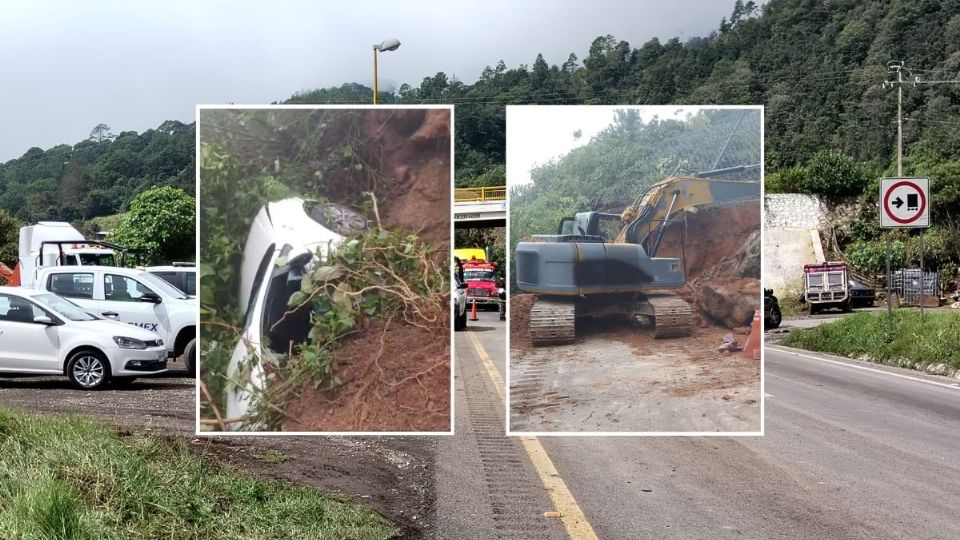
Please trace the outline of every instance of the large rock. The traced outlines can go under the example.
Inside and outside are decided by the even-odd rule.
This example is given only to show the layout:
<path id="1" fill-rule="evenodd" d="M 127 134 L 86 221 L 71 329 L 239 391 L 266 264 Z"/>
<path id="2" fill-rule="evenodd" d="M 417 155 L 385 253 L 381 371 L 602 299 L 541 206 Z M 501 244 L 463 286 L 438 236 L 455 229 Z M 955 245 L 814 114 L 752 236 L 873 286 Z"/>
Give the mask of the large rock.
<path id="1" fill-rule="evenodd" d="M 701 314 L 708 316 L 726 327 L 731 329 L 751 324 L 755 310 L 759 308 L 760 296 L 759 283 L 756 279 L 744 278 L 718 283 L 708 283 L 703 286 L 699 303 Z"/>

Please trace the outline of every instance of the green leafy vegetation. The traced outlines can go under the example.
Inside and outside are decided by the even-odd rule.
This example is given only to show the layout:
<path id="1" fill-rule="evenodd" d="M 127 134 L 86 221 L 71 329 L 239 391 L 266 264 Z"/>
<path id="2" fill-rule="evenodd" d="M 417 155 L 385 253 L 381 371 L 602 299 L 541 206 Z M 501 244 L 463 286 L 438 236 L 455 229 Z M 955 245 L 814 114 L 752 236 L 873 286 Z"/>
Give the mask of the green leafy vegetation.
<path id="1" fill-rule="evenodd" d="M 249 355 L 235 383 L 244 385 L 253 362 L 262 362 L 270 384 L 264 393 L 255 388 L 250 423 L 277 429 L 287 420 L 284 410 L 287 403 L 297 397 L 307 385 L 317 388 L 334 388 L 340 384 L 334 361 L 334 352 L 344 336 L 367 327 L 372 320 L 398 321 L 443 332 L 446 327 L 449 284 L 448 271 L 434 262 L 431 248 L 413 235 L 383 230 L 378 224 L 368 232 L 346 238 L 335 252 L 306 275 L 301 283 L 301 290 L 293 293 L 289 299 L 289 310 L 283 317 L 294 317 L 296 312 L 307 311 L 310 315 L 311 329 L 306 343 L 285 354 L 278 354 L 264 347 L 262 357 Z"/>
<path id="2" fill-rule="evenodd" d="M 955 370 L 960 369 L 960 359 L 957 355 L 957 341 L 960 334 L 960 318 L 955 313 L 931 312 L 921 318 L 919 311 L 894 311 L 893 333 L 890 332 L 885 314 L 859 313 L 835 322 L 807 329 L 793 329 L 783 343 L 788 346 L 903 367 L 922 369 L 932 365 L 944 364 Z"/>
<path id="3" fill-rule="evenodd" d="M 141 251 L 147 264 L 167 264 L 174 261 L 191 261 L 195 260 L 196 238 L 196 200 L 181 189 L 166 186 L 151 188 L 135 196 L 130 204 L 130 211 L 119 220 L 109 239 L 113 243 Z"/>
<path id="4" fill-rule="evenodd" d="M 120 435 L 116 429 L 76 417 L 53 418 L 0 409 L 0 537 L 12 540 L 56 539 L 63 540 L 126 539 L 201 539 L 212 538 L 296 540 L 322 538 L 384 539 L 397 534 L 383 518 L 360 506 L 324 494 L 314 489 L 246 477 L 192 452 L 186 439 L 165 439 L 142 435 Z"/>

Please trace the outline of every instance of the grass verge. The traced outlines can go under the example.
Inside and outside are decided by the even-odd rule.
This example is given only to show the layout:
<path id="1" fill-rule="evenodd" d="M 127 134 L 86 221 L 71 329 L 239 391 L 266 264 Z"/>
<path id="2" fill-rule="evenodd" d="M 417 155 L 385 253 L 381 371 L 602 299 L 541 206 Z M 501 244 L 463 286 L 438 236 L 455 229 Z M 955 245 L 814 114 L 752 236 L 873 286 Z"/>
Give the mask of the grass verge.
<path id="1" fill-rule="evenodd" d="M 886 314 L 861 313 L 812 328 L 792 330 L 783 343 L 788 346 L 891 365 L 947 374 L 960 370 L 960 315 L 953 313 L 927 313 L 922 321 L 918 311 L 896 311 L 894 315 L 893 333 L 889 331 Z"/>
<path id="2" fill-rule="evenodd" d="M 202 462 L 182 441 L 137 435 L 123 436 L 113 428 L 76 417 L 48 418 L 0 408 L 0 538 L 13 540 L 42 539 L 82 540 L 91 539 L 194 539 L 217 538 L 248 539 L 384 539 L 397 533 L 382 517 L 364 507 L 330 497 L 314 489 L 249 478 L 222 467 Z"/>

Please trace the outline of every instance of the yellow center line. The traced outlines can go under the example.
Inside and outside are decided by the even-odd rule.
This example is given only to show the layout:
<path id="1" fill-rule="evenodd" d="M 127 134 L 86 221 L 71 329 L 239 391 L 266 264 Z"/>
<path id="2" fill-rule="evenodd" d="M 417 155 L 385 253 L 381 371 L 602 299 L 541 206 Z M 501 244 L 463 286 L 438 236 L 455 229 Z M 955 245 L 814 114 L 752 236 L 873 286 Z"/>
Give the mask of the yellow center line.
<path id="1" fill-rule="evenodd" d="M 569 537 L 574 540 L 596 540 L 597 536 L 542 445 L 536 437 L 521 437 L 522 445 L 557 510 L 561 513 L 561 520 L 564 525 Z M 494 385 L 501 401 L 505 401 L 505 390 L 503 380 L 489 356 L 475 335 L 469 330 L 465 333 L 472 345 Z"/>

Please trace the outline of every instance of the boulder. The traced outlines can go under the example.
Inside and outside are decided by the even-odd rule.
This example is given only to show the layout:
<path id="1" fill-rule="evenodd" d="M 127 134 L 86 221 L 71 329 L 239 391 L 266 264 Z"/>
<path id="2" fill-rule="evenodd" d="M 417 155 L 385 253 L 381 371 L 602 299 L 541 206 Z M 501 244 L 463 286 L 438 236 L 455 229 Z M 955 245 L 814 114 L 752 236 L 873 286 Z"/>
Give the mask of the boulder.
<path id="1" fill-rule="evenodd" d="M 743 278 L 719 284 L 715 283 L 707 283 L 703 287 L 699 303 L 701 313 L 715 320 L 727 328 L 732 329 L 750 325 L 753 319 L 755 310 L 759 308 L 760 297 L 759 284 L 755 279 Z"/>

